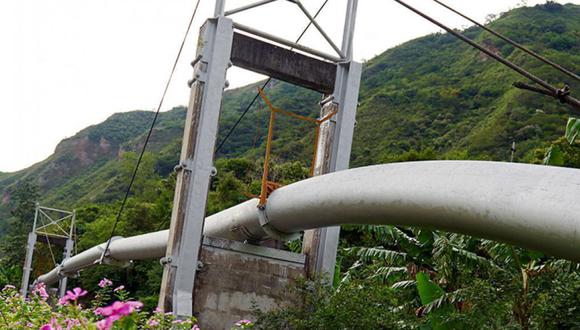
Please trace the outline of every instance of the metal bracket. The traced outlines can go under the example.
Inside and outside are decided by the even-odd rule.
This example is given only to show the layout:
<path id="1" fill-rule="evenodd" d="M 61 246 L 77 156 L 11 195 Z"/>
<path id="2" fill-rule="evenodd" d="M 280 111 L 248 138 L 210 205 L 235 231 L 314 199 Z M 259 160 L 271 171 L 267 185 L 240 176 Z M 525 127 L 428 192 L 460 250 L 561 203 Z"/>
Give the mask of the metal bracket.
<path id="1" fill-rule="evenodd" d="M 217 176 L 218 172 L 217 168 L 216 167 L 212 167 L 210 171 L 210 177 L 213 177 Z"/>
<path id="2" fill-rule="evenodd" d="M 170 257 L 163 257 L 161 258 L 160 258 L 159 262 L 161 266 L 170 265 L 171 267 L 175 267 L 177 266 L 173 263 L 173 259 Z"/>
<path id="3" fill-rule="evenodd" d="M 258 216 L 259 222 L 263 230 L 267 233 L 270 238 L 277 240 L 286 242 L 294 240 L 300 237 L 302 235 L 299 233 L 286 233 L 279 231 L 275 228 L 269 224 L 269 220 L 266 213 L 266 206 L 264 205 L 257 208 L 258 210 Z"/>
<path id="4" fill-rule="evenodd" d="M 201 54 L 197 56 L 196 57 L 191 63 L 190 63 L 192 67 L 194 67 L 195 69 L 195 67 L 200 60 L 202 59 L 202 55 Z"/>
<path id="5" fill-rule="evenodd" d="M 204 72 L 198 69 L 194 70 L 194 77 L 190 80 L 188 82 L 188 87 L 191 88 L 196 81 L 203 82 L 203 83 L 207 82 L 207 74 Z"/>
<path id="6" fill-rule="evenodd" d="M 334 95 L 329 95 L 329 96 L 320 101 L 319 104 L 321 106 L 323 106 L 328 103 L 334 101 L 335 97 Z"/>
<path id="7" fill-rule="evenodd" d="M 191 160 L 187 160 L 187 161 L 178 164 L 174 167 L 174 171 L 177 172 L 179 172 L 183 170 L 191 172 L 192 171 L 191 166 L 192 162 Z"/>

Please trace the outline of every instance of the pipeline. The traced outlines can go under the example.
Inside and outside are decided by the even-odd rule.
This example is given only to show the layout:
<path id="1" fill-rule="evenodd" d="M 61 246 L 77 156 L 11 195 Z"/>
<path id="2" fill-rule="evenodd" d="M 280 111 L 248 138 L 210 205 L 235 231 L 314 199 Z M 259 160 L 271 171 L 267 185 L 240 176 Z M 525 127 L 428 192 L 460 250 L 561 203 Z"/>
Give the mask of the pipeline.
<path id="1" fill-rule="evenodd" d="M 380 165 L 358 168 L 315 177 L 279 188 L 270 195 L 264 210 L 258 209 L 258 199 L 252 199 L 206 218 L 203 235 L 240 241 L 259 241 L 270 237 L 282 239 L 305 230 L 344 224 L 383 224 L 439 229 L 495 240 L 543 252 L 561 258 L 580 261 L 580 170 L 567 168 L 524 164 L 472 161 L 427 161 Z M 111 243 L 107 257 L 120 262 L 164 257 L 168 236 L 168 230 L 126 238 L 117 238 Z M 99 259 L 105 244 L 100 244 L 73 257 L 37 280 L 49 284 L 55 283 L 59 278 L 91 266 Z"/>

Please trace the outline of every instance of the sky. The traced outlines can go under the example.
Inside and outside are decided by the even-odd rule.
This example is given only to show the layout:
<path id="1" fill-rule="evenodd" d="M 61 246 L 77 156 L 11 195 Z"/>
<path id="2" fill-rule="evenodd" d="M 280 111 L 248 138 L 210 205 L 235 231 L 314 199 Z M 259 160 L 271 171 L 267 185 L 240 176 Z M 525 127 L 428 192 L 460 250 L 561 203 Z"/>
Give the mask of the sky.
<path id="1" fill-rule="evenodd" d="M 62 138 L 69 137 L 86 127 L 101 122 L 114 113 L 135 110 L 152 110 L 156 109 L 195 4 L 195 0 L 1 0 L 0 5 L 0 172 L 11 172 L 27 167 L 48 157 Z M 354 46 L 354 58 L 360 61 L 371 58 L 389 48 L 440 29 L 392 1 L 386 0 L 359 0 L 359 5 Z M 307 24 L 307 19 L 293 3 L 282 0 L 231 17 L 236 21 L 293 41 Z M 199 26 L 213 14 L 214 0 L 201 0 L 201 4 L 162 110 L 166 111 L 177 105 L 187 104 L 189 93 L 186 82 L 192 77 L 192 69 L 189 63 L 194 57 Z M 487 0 L 483 1 L 446 0 L 447 4 L 482 22 L 488 14 L 497 14 L 523 4 L 521 0 Z M 319 23 L 338 45 L 341 41 L 346 0 L 330 0 L 318 18 Z M 429 0 L 407 0 L 407 2 L 455 28 L 469 27 L 468 22 L 458 17 Z M 264 78 L 235 67 L 227 71 L 231 89 Z M 315 29 L 311 28 L 300 43 L 332 53 L 331 49 Z M 314 13 L 325 0 L 302 0 L 305 6 Z M 227 9 L 250 3 L 256 0 L 227 0 Z M 527 0 L 528 5 L 546 2 L 543 0 Z M 579 4 L 580 0 L 572 0 L 567 2 Z"/>

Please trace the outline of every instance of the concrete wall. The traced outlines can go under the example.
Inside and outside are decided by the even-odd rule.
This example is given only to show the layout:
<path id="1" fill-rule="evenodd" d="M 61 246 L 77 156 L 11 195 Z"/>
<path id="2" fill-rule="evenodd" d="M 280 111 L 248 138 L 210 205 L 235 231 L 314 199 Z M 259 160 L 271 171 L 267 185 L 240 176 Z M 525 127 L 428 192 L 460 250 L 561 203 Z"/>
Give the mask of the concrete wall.
<path id="1" fill-rule="evenodd" d="M 298 304 L 298 298 L 290 296 L 286 289 L 296 278 L 304 276 L 304 263 L 305 259 L 303 255 L 260 246 L 256 246 L 237 242 L 205 237 L 200 257 L 202 263 L 195 282 L 194 313 L 198 318 L 202 329 L 230 329 L 235 322 L 242 319 L 253 319 L 252 306 L 256 306 L 262 310 L 270 310 L 278 307 L 280 303 L 287 303 L 295 299 Z"/>

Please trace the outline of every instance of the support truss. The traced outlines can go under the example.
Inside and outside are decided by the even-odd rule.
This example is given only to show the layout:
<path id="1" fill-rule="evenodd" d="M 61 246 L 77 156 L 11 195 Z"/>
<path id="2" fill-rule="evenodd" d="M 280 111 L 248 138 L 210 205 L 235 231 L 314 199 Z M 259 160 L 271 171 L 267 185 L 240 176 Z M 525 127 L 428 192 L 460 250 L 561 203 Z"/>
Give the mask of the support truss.
<path id="1" fill-rule="evenodd" d="M 34 249 L 37 242 L 41 242 L 46 244 L 50 253 L 53 262 L 56 267 L 59 266 L 53 250 L 53 246 L 60 246 L 63 250 L 63 257 L 60 263 L 67 261 L 72 256 L 75 245 L 75 224 L 76 212 L 41 206 L 40 204 L 36 203 L 33 227 L 28 237 L 26 254 L 22 280 L 21 291 L 22 296 L 25 298 L 28 292 L 33 259 Z M 62 277 L 59 284 L 59 294 L 61 297 L 65 294 L 67 281 L 67 277 Z"/>
<path id="2" fill-rule="evenodd" d="M 300 10 L 308 19 L 313 26 L 317 29 L 320 34 L 335 52 L 337 53 L 339 61 L 345 61 L 350 59 L 349 54 L 339 47 L 319 24 L 311 13 L 307 9 L 300 0 L 286 0 L 297 5 Z M 257 1 L 253 3 L 227 11 L 224 11 L 225 7 L 225 0 L 217 0 L 216 9 L 216 16 L 225 15 L 223 16 L 228 16 L 236 14 L 274 2 L 279 1 L 280 0 L 267 0 Z M 253 29 L 253 28 L 242 26 L 247 30 L 252 30 L 256 34 L 276 42 L 284 44 L 290 44 L 294 48 L 304 50 L 306 47 L 297 43 L 294 43 L 277 38 L 269 38 L 267 33 Z M 346 27 L 350 25 L 348 20 L 351 15 L 350 13 L 353 9 L 350 3 L 347 9 L 347 19 L 345 22 Z M 316 55 L 320 56 L 323 58 L 330 58 L 334 59 L 334 56 L 315 51 Z M 350 31 L 345 31 L 345 33 L 350 33 Z"/>

